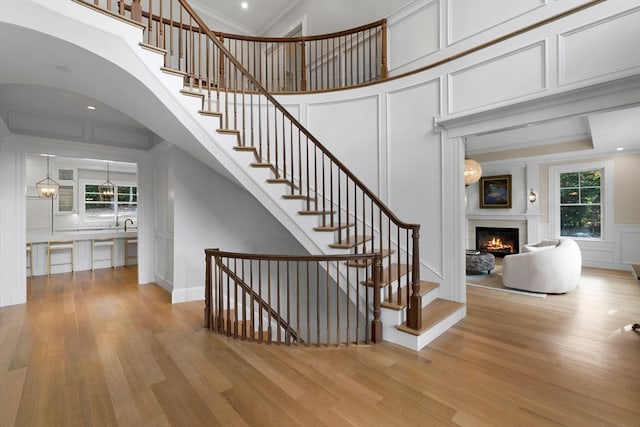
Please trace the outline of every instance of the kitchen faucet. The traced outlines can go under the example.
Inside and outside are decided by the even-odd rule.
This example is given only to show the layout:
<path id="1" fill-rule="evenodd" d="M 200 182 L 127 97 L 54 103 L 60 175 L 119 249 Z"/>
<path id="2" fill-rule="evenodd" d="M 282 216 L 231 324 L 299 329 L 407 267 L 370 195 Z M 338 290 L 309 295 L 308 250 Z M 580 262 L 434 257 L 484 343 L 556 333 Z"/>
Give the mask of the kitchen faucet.
<path id="1" fill-rule="evenodd" d="M 127 229 L 127 223 L 130 222 L 133 227 L 133 219 L 129 218 L 127 218 L 124 222 L 124 230 L 126 233 Z"/>

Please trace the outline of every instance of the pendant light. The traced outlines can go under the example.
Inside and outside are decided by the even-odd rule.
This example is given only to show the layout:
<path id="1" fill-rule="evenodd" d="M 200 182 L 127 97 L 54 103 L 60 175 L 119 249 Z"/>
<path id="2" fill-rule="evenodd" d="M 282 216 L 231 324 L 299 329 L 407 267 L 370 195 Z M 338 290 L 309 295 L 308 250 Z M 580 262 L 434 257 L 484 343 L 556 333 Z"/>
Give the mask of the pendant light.
<path id="1" fill-rule="evenodd" d="M 36 183 L 36 187 L 39 198 L 45 198 L 56 199 L 58 195 L 59 184 L 50 177 L 49 160 L 49 156 L 47 156 L 47 176 L 42 180 Z"/>
<path id="2" fill-rule="evenodd" d="M 465 153 L 464 174 L 464 178 L 465 186 L 469 186 L 479 181 L 482 175 L 482 169 L 480 165 L 477 161 L 470 159 L 466 158 L 467 146 L 467 141 L 465 137 Z"/>
<path id="3" fill-rule="evenodd" d="M 110 180 L 110 176 L 109 163 L 107 163 L 107 180 L 98 187 L 99 193 L 103 200 L 111 200 L 114 195 L 114 185 Z"/>

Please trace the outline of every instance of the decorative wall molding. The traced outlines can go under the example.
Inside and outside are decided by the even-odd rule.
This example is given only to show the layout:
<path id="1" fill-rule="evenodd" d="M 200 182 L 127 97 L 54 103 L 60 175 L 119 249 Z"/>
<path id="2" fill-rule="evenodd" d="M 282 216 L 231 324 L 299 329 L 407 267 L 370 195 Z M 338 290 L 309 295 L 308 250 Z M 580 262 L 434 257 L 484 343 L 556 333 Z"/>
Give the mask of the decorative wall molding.
<path id="1" fill-rule="evenodd" d="M 637 42 L 640 38 L 640 7 L 638 7 L 558 34 L 559 87 L 577 83 L 596 80 L 609 80 L 629 74 L 637 71 L 640 66 L 640 56 L 628 54 L 638 49 Z"/>
<path id="2" fill-rule="evenodd" d="M 547 89 L 547 40 L 541 40 L 458 70 L 448 74 L 449 97 L 448 114 L 459 113 L 514 100 L 541 92 Z M 514 73 L 518 74 L 520 78 L 513 78 Z M 488 83 L 479 85 L 479 81 Z"/>

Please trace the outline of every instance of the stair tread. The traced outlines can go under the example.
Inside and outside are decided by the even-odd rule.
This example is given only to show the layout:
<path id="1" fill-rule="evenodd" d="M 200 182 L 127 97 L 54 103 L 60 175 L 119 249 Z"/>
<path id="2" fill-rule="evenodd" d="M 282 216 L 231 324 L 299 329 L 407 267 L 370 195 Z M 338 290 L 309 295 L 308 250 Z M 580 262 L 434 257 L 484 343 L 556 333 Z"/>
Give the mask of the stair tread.
<path id="1" fill-rule="evenodd" d="M 218 117 L 222 117 L 222 113 L 220 112 L 204 110 L 199 110 L 198 113 L 202 115 L 213 116 Z"/>
<path id="2" fill-rule="evenodd" d="M 425 332 L 465 306 L 465 304 L 439 298 L 437 298 L 422 309 L 422 324 L 420 329 L 416 330 L 408 327 L 405 322 L 402 324 L 395 327 L 399 330 L 416 336 L 422 335 Z"/>
<path id="3" fill-rule="evenodd" d="M 139 46 L 140 46 L 145 49 L 162 55 L 166 55 L 167 54 L 167 50 L 142 42 L 139 42 Z"/>
<path id="4" fill-rule="evenodd" d="M 251 167 L 264 168 L 270 168 L 274 166 L 270 163 L 256 162 L 250 164 Z"/>
<path id="5" fill-rule="evenodd" d="M 283 199 L 290 200 L 313 200 L 313 198 L 309 196 L 297 194 L 286 194 L 282 196 Z"/>
<path id="6" fill-rule="evenodd" d="M 640 281 L 640 265 L 636 264 L 632 264 L 632 266 L 633 274 L 636 279 L 636 280 Z"/>
<path id="7" fill-rule="evenodd" d="M 339 249 L 347 249 L 352 248 L 358 245 L 368 241 L 372 239 L 372 236 L 368 235 L 360 235 L 356 236 L 348 236 L 348 238 L 344 238 L 342 242 L 335 242 L 329 245 L 330 248 Z"/>
<path id="8" fill-rule="evenodd" d="M 187 96 L 200 97 L 204 97 L 204 94 L 200 92 L 198 92 L 191 90 L 187 89 L 183 89 L 179 91 L 181 92 L 180 93 Z"/>
<path id="9" fill-rule="evenodd" d="M 406 274 L 410 267 L 406 264 L 399 264 L 395 263 L 390 265 L 383 270 L 382 276 L 380 280 L 380 286 L 383 287 L 388 285 L 399 278 Z M 367 286 L 371 286 L 375 285 L 372 277 L 365 281 L 360 283 Z"/>
<path id="10" fill-rule="evenodd" d="M 369 266 L 372 264 L 372 260 L 359 260 L 355 261 L 349 261 L 345 264 L 350 267 L 364 268 Z M 360 252 L 360 254 L 376 253 L 380 252 L 383 259 L 391 255 L 396 252 L 393 250 L 385 249 L 381 251 L 373 249 L 373 252 L 368 251 Z"/>
<path id="11" fill-rule="evenodd" d="M 331 211 L 313 210 L 301 210 L 303 211 L 298 211 L 298 214 L 303 215 L 330 215 L 335 214 L 335 211 Z"/>
<path id="12" fill-rule="evenodd" d="M 381 305 L 383 307 L 396 310 L 403 310 L 406 306 L 406 290 L 402 289 L 400 296 L 400 302 L 397 301 L 397 292 L 394 293 L 391 298 L 389 298 L 382 302 Z M 436 289 L 439 287 L 439 283 L 427 281 L 420 281 L 419 284 L 420 289 L 419 291 L 419 295 L 423 296 Z"/>
<path id="13" fill-rule="evenodd" d="M 354 224 L 347 223 L 345 224 L 338 224 L 332 225 L 318 226 L 313 228 L 314 231 L 321 232 L 332 232 L 337 231 L 341 229 L 352 227 Z"/>
<path id="14" fill-rule="evenodd" d="M 253 152 L 254 154 L 257 150 L 256 147 L 248 146 L 236 146 L 232 148 L 237 151 L 249 152 Z"/>
<path id="15" fill-rule="evenodd" d="M 165 73 L 177 75 L 182 77 L 186 77 L 187 75 L 187 73 L 179 70 L 167 67 L 161 67 L 161 71 L 165 72 Z"/>
<path id="16" fill-rule="evenodd" d="M 221 128 L 216 130 L 218 131 L 216 132 L 222 133 L 239 135 L 240 133 L 240 131 L 236 129 L 229 129 Z"/>

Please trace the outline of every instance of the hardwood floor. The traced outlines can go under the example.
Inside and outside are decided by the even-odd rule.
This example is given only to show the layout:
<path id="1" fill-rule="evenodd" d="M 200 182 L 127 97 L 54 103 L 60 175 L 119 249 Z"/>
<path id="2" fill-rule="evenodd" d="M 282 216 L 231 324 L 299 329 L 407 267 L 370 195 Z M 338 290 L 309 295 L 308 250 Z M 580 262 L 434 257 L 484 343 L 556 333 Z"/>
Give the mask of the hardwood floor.
<path id="1" fill-rule="evenodd" d="M 633 323 L 640 321 L 640 287 L 627 272 L 585 269 L 580 287 L 572 293 L 539 299 L 468 287 L 468 317 L 419 353 L 386 343 L 373 346 L 329 348 L 298 348 L 242 342 L 218 336 L 202 328 L 203 302 L 171 305 L 169 295 L 156 285 L 136 286 L 134 267 L 33 278 L 28 285 L 28 304 L 0 309 L 0 426 L 81 426 L 104 425 L 139 426 L 260 425 L 475 426 L 636 426 L 640 425 L 640 334 L 630 330 Z"/>

